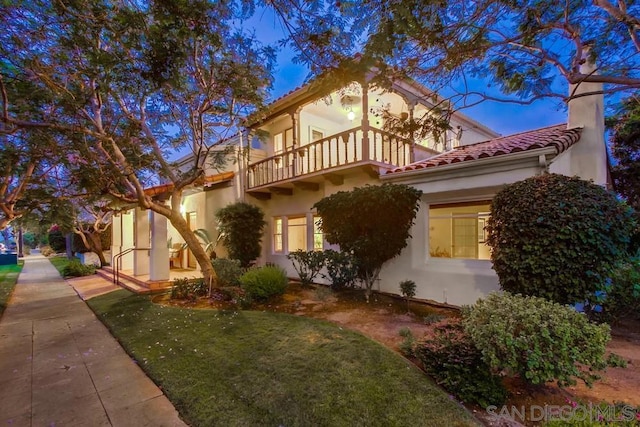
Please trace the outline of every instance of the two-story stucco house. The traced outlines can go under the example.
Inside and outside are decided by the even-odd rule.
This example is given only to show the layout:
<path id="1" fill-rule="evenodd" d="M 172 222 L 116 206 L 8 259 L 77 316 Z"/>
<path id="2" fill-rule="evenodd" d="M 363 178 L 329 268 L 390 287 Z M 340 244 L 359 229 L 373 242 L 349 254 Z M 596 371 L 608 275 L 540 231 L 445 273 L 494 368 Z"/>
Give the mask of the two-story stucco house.
<path id="1" fill-rule="evenodd" d="M 498 279 L 491 267 L 483 227 L 488 216 L 490 199 L 506 184 L 546 172 L 576 175 L 603 185 L 608 183 L 607 155 L 604 140 L 603 106 L 602 95 L 579 96 L 570 102 L 568 123 L 508 136 L 501 136 L 463 114 L 455 113 L 450 118 L 450 130 L 440 139 L 403 138 L 385 131 L 384 118 L 417 119 L 432 112 L 433 94 L 415 82 L 398 81 L 385 91 L 369 88 L 364 80 L 330 91 L 320 92 L 312 85 L 302 86 L 273 102 L 266 113 L 250 125 L 247 139 L 229 142 L 245 149 L 242 161 L 235 163 L 226 175 L 212 174 L 210 180 L 217 184 L 194 189 L 184 202 L 185 214 L 196 228 L 206 228 L 215 235 L 215 211 L 227 203 L 242 199 L 263 208 L 267 225 L 262 243 L 263 253 L 259 262 L 282 265 L 293 278 L 296 274 L 286 255 L 296 250 L 320 250 L 330 248 L 316 224 L 317 218 L 311 207 L 325 196 L 368 184 L 388 182 L 409 184 L 423 191 L 421 205 L 408 247 L 382 270 L 378 290 L 398 294 L 398 283 L 407 278 L 417 283 L 417 297 L 458 305 L 471 303 L 498 287 Z M 127 227 L 136 228 L 133 218 L 114 227 L 114 255 L 129 246 L 141 246 L 133 240 L 117 239 L 116 234 Z M 196 267 L 185 252 L 181 267 Z M 164 237 L 178 238 L 170 226 Z M 592 91 L 592 87 L 582 85 L 577 91 Z M 132 258 L 127 267 L 136 265 Z"/>

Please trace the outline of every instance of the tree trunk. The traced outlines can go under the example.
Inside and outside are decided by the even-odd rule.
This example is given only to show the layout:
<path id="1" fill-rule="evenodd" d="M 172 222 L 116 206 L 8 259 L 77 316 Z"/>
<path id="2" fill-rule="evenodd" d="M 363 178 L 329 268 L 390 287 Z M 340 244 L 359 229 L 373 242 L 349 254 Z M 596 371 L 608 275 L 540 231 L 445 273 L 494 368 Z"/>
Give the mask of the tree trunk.
<path id="1" fill-rule="evenodd" d="M 185 219 L 179 214 L 172 213 L 169 220 L 172 225 L 181 236 L 195 257 L 201 269 L 205 282 L 210 289 L 218 286 L 217 274 L 214 270 L 210 259 L 200 241 L 189 227 Z"/>
<path id="2" fill-rule="evenodd" d="M 98 256 L 100 263 L 100 267 L 104 267 L 107 264 L 104 255 L 101 241 L 101 237 L 100 233 L 93 232 L 95 233 L 89 233 L 88 236 L 89 249 Z"/>

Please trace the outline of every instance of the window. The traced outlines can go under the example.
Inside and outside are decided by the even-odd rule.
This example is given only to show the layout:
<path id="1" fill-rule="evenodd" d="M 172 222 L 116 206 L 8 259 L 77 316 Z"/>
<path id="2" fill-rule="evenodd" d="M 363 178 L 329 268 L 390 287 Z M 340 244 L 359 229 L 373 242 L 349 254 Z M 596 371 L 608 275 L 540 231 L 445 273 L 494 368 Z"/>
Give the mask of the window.
<path id="1" fill-rule="evenodd" d="M 440 205 L 432 205 L 429 210 L 429 252 L 431 257 L 440 258 L 485 259 L 490 259 L 490 249 L 486 242 L 484 226 L 489 216 L 489 201 L 480 202 Z"/>
<path id="2" fill-rule="evenodd" d="M 273 248 L 274 252 L 283 252 L 283 218 L 274 218 L 273 237 Z"/>
<path id="3" fill-rule="evenodd" d="M 324 237 L 322 232 L 318 224 L 321 218 L 317 215 L 313 217 L 313 239 L 314 237 L 313 246 L 313 251 L 322 251 L 324 248 Z"/>
<path id="4" fill-rule="evenodd" d="M 288 218 L 287 232 L 288 252 L 290 253 L 299 250 L 307 251 L 307 226 L 306 217 L 295 217 L 293 218 Z"/>
<path id="5" fill-rule="evenodd" d="M 291 128 L 284 131 L 274 135 L 274 151 L 276 154 L 281 153 L 284 151 L 289 151 L 293 146 L 293 129 Z"/>
<path id="6" fill-rule="evenodd" d="M 309 126 L 309 140 L 310 142 L 314 142 L 320 140 L 324 138 L 324 131 L 318 128 L 311 126 Z"/>

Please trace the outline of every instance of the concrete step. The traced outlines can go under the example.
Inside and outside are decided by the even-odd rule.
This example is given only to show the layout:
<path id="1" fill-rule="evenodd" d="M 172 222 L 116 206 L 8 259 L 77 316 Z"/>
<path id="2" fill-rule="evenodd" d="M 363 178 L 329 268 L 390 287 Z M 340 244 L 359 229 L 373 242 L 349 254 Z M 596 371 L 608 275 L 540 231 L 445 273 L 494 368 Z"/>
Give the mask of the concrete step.
<path id="1" fill-rule="evenodd" d="M 119 276 L 117 285 L 137 294 L 148 294 L 154 291 L 145 285 L 144 282 L 120 275 Z M 109 267 L 104 267 L 95 271 L 97 274 L 106 279 L 113 282 L 113 270 Z"/>

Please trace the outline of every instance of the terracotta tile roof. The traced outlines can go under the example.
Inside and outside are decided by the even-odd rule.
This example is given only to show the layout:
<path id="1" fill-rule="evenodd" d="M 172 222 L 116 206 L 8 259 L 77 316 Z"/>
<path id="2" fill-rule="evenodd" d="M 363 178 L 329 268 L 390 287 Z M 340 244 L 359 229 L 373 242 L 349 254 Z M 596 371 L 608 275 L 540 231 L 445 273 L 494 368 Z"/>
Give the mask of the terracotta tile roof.
<path id="1" fill-rule="evenodd" d="M 557 154 L 563 152 L 579 140 L 582 128 L 567 129 L 566 124 L 557 125 L 497 138 L 482 142 L 458 147 L 454 149 L 417 162 L 390 170 L 387 174 L 399 173 L 453 164 L 466 161 L 477 160 L 541 148 L 552 147 L 556 148 Z"/>

